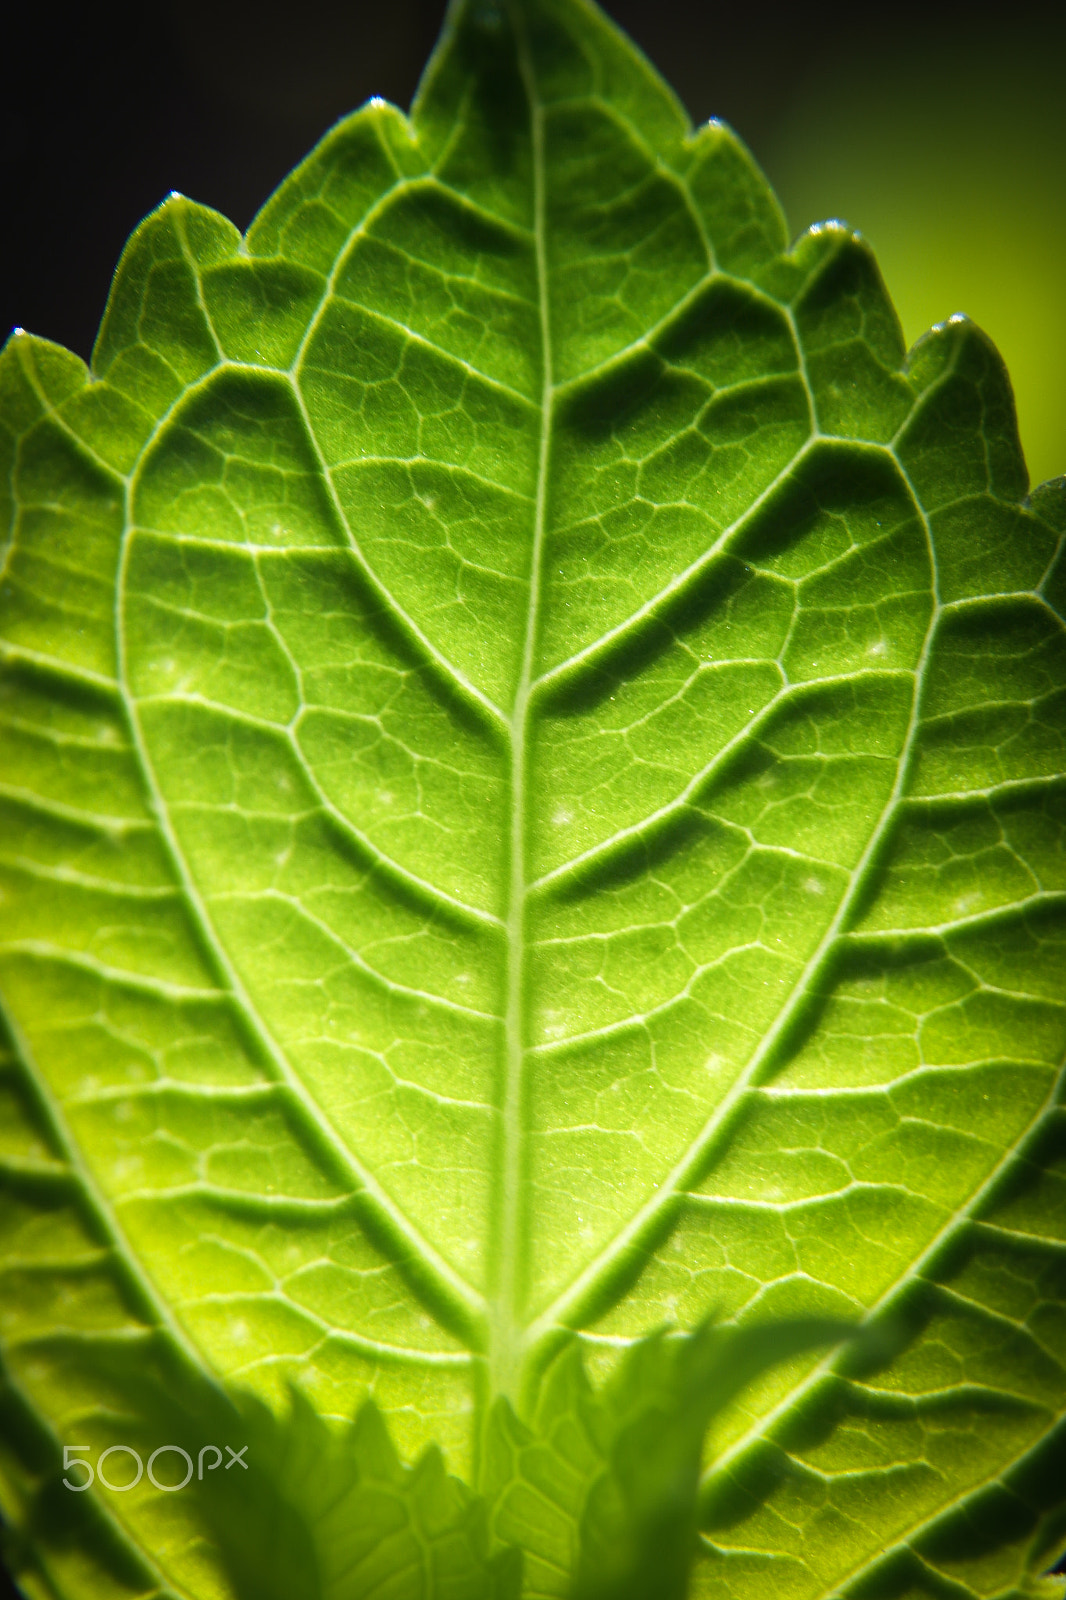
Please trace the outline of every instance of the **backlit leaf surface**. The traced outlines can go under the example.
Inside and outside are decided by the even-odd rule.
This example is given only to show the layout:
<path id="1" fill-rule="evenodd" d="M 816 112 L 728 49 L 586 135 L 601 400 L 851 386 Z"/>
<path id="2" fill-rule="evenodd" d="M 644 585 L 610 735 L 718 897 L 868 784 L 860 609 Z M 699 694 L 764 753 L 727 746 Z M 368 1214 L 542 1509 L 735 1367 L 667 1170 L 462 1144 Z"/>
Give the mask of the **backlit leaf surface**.
<path id="1" fill-rule="evenodd" d="M 88 371 L 62 348 L 16 333 L 0 358 L 3 550 L 2 828 L 4 1512 L 36 1550 L 23 1581 L 32 1595 L 235 1594 L 196 1500 L 149 1489 L 72 1499 L 55 1478 L 62 1443 L 106 1447 L 130 1407 L 121 1375 L 162 1360 L 249 1386 L 282 1408 L 290 1380 L 323 1416 L 348 1417 L 371 1395 L 405 1460 L 438 1444 L 452 1472 L 490 1494 L 500 1396 L 530 1426 L 569 1330 L 596 1382 L 651 1328 L 791 1314 L 871 1319 L 874 1343 L 792 1355 L 727 1408 L 701 1491 L 696 1595 L 1002 1595 L 1029 1588 L 1066 1528 L 1066 1193 L 1060 1072 L 1066 1047 L 1063 486 L 1028 500 L 1008 381 L 988 341 L 962 318 L 935 329 L 909 356 L 868 249 L 840 224 L 812 230 L 789 251 L 779 208 L 740 143 L 715 123 L 694 132 L 648 64 L 582 0 L 469 0 L 455 7 L 410 117 L 374 102 L 330 132 L 242 236 L 220 215 L 172 196 L 130 240 Z M 576 1499 L 533 1489 L 520 1511 L 564 1557 L 525 1562 L 526 1594 L 566 1594 L 583 1536 Z M 478 1533 L 469 1546 L 484 1594 L 511 1592 Z M 461 1526 L 473 1515 L 458 1488 L 439 1489 Z"/>

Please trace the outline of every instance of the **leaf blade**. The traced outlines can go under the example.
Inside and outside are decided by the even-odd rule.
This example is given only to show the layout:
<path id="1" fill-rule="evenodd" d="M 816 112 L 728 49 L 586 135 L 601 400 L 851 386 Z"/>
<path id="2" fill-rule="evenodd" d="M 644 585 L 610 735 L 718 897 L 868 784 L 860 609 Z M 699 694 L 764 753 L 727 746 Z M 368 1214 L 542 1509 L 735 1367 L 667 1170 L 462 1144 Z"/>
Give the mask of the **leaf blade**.
<path id="1" fill-rule="evenodd" d="M 561 1331 L 579 1331 L 593 1363 L 665 1319 L 694 1328 L 709 1311 L 900 1315 L 907 1330 L 884 1374 L 808 1369 L 768 1376 L 720 1428 L 735 1497 L 707 1481 L 711 1572 L 746 1593 L 762 1549 L 788 1561 L 804 1594 L 867 1582 L 891 1531 L 904 1573 L 957 1572 L 977 1590 L 1001 1556 L 966 1563 L 955 1535 L 988 1481 L 1034 1482 L 1062 1373 L 1042 1334 L 1061 1300 L 1053 1198 L 1028 1201 L 1041 1251 L 1041 1292 L 1007 1341 L 992 1282 L 1031 1255 L 1027 1229 L 991 1248 L 1004 1198 L 1055 1166 L 1061 1111 L 1062 504 L 1050 485 L 1027 502 L 1008 383 L 992 348 L 964 321 L 936 329 L 908 360 L 870 253 L 840 225 L 815 230 L 787 254 L 777 204 L 726 129 L 687 131 L 675 101 L 610 24 L 571 0 L 455 9 L 411 117 L 374 104 L 331 133 L 240 240 L 225 219 L 176 199 L 142 225 L 121 266 L 88 380 L 73 357 L 20 335 L 3 354 L 4 440 L 17 507 L 5 572 L 7 891 L 12 912 L 2 978 L 28 1074 L 39 1071 L 160 1298 L 206 1361 L 277 1396 L 281 1372 L 300 1372 L 322 1409 L 345 1414 L 372 1388 L 410 1455 L 436 1434 L 469 1473 L 492 1386 L 529 1398 Z M 943 1347 L 971 1383 L 956 1414 L 972 1460 L 944 1465 L 949 1430 L 933 1378 Z M 1024 1490 L 1036 1550 L 1060 1513 Z M 987 1523 L 1018 1549 L 1007 1501 L 989 1487 Z M 810 1509 L 810 1533 L 781 1532 L 790 1494 Z M 10 1343 L 28 1373 L 39 1330 L 29 1324 Z M 43 1414 L 63 1414 L 55 1376 L 34 1390 Z M 812 1405 L 833 1446 L 804 1431 Z"/>

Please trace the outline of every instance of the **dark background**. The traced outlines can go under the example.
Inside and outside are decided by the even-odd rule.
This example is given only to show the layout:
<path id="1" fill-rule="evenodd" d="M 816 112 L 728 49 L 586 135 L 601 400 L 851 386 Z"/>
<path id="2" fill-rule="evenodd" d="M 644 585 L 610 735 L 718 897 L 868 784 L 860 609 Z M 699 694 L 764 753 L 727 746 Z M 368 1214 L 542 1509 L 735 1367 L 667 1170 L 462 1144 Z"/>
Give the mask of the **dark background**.
<path id="1" fill-rule="evenodd" d="M 443 0 L 302 0 L 301 5 L 244 0 L 162 0 L 136 14 L 84 5 L 61 26 L 44 0 L 30 0 L 14 19 L 2 106 L 3 216 L 6 220 L 0 329 L 19 324 L 88 356 L 119 250 L 136 223 L 173 188 L 220 210 L 243 228 L 274 187 L 331 123 L 374 93 L 407 107 L 443 15 Z M 743 14 L 696 0 L 616 0 L 609 8 L 671 80 L 697 119 L 722 114 L 756 150 L 767 141 L 798 76 L 826 52 L 827 39 L 864 48 L 870 25 L 851 5 L 761 5 Z"/>
<path id="2" fill-rule="evenodd" d="M 375 93 L 407 107 L 441 21 L 442 0 L 301 0 L 159 0 L 138 10 L 84 5 L 68 16 L 42 0 L 23 0 L 0 40 L 5 57 L 0 95 L 0 339 L 16 323 L 89 356 L 116 260 L 130 231 L 172 188 L 213 206 L 244 228 L 278 182 L 336 119 Z M 1020 166 L 1052 174 L 1033 204 L 1045 208 L 1066 192 L 1066 145 L 1053 106 L 1066 95 L 1058 66 L 1051 89 L 1048 64 L 1062 61 L 1066 24 L 1030 0 L 990 8 L 905 0 L 889 9 L 834 0 L 714 4 L 706 0 L 610 0 L 607 7 L 672 82 L 696 120 L 720 115 L 741 133 L 781 192 L 794 230 L 843 208 L 828 165 L 820 187 L 804 151 L 861 137 L 865 103 L 900 121 L 899 156 L 881 138 L 878 184 L 907 169 L 906 128 L 920 130 L 925 166 L 944 151 L 943 185 L 954 185 L 976 141 L 966 130 L 979 125 L 1005 154 L 1003 182 L 1017 192 Z M 864 208 L 875 201 L 851 184 L 848 219 L 865 227 Z M 1066 305 L 1065 267 L 1052 269 L 1052 295 Z M 974 250 L 1002 228 L 991 211 Z M 970 159 L 994 165 L 987 142 Z M 13 1595 L 0 1570 L 0 1598 Z M 1066 466 L 1066 410 L 1061 461 Z M 927 318 L 957 309 L 947 303 Z"/>
<path id="3" fill-rule="evenodd" d="M 49 6 L 35 0 L 15 20 L 3 109 L 3 215 L 7 221 L 0 328 L 17 324 L 66 344 L 88 357 L 118 252 L 131 229 L 172 188 L 215 207 L 243 228 L 278 182 L 331 123 L 374 93 L 407 107 L 443 15 L 443 0 L 304 0 L 300 5 L 233 0 L 163 0 L 135 15 L 85 5 L 60 29 Z M 699 120 L 714 112 L 733 122 L 756 150 L 771 132 L 797 72 L 824 53 L 827 38 L 864 39 L 869 25 L 849 7 L 829 4 L 819 10 L 774 4 L 728 19 L 724 8 L 691 0 L 618 0 L 609 8 L 665 72 Z"/>
<path id="4" fill-rule="evenodd" d="M 23 0 L 0 40 L 6 58 L 0 98 L 0 216 L 5 221 L 0 273 L 0 338 L 15 324 L 66 344 L 88 358 L 117 256 L 132 227 L 173 188 L 216 208 L 243 228 L 283 176 L 335 120 L 374 93 L 407 107 L 444 12 L 438 0 L 161 0 L 138 11 L 85 4 L 67 16 L 42 0 Z M 1015 0 L 994 10 L 940 0 L 901 0 L 891 8 L 824 0 L 812 4 L 699 0 L 608 0 L 608 8 L 672 82 L 696 120 L 720 115 L 740 132 L 789 202 L 794 183 L 788 142 L 810 103 L 870 80 L 874 93 L 909 60 L 936 60 L 936 83 L 954 105 L 966 105 L 973 44 L 994 64 L 998 87 L 1008 92 L 1066 39 L 1061 21 L 1052 41 L 1035 0 Z M 899 112 L 906 123 L 924 90 L 900 81 Z M 795 232 L 816 217 L 791 216 Z"/>
<path id="5" fill-rule="evenodd" d="M 1014 378 L 1025 449 L 1037 480 L 1066 468 L 1066 8 L 1037 0 L 961 4 L 956 0 L 807 0 L 607 0 L 607 6 L 675 86 L 696 121 L 720 115 L 745 138 L 778 190 L 794 233 L 826 216 L 843 216 L 871 238 L 911 342 L 933 322 L 964 309 L 994 337 Z M 132 228 L 173 188 L 216 208 L 243 228 L 279 181 L 336 119 L 375 93 L 407 106 L 439 26 L 445 0 L 155 0 L 139 9 L 103 3 L 66 12 L 43 0 L 22 0 L 0 36 L 0 219 L 0 340 L 16 324 L 89 355 L 118 253 Z"/>

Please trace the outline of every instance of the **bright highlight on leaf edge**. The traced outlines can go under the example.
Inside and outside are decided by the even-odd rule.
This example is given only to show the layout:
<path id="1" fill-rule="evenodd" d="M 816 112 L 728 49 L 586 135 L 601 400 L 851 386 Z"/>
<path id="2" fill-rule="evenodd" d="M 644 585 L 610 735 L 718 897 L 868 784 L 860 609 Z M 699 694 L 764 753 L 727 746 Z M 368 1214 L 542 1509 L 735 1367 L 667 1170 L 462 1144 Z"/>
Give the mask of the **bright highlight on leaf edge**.
<path id="1" fill-rule="evenodd" d="M 219 215 L 174 196 L 140 226 L 121 261 L 92 362 L 20 333 L 0 355 L 0 436 L 7 492 L 0 645 L 4 1212 L 2 1509 L 27 1595 L 329 1596 L 752 1596 L 771 1581 L 800 1596 L 1033 1594 L 1066 1536 L 1061 1203 L 1065 860 L 1063 484 L 1027 492 L 1007 376 L 983 335 L 954 317 L 905 354 L 895 315 L 863 241 L 828 223 L 788 247 L 779 207 L 743 147 L 721 124 L 690 131 L 675 98 L 617 30 L 582 0 L 456 5 L 409 118 L 375 101 L 331 131 L 241 236 Z M 246 1450 L 244 1473 L 63 1491 L 63 1446 L 87 1462 Z"/>

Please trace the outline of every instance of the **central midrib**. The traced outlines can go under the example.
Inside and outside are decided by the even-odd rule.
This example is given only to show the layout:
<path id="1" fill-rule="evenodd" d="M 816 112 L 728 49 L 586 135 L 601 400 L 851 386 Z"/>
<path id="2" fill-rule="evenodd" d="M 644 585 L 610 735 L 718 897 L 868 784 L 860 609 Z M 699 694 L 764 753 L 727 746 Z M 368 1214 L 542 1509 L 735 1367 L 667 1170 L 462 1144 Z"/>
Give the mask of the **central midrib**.
<path id="1" fill-rule="evenodd" d="M 503 1092 L 501 1098 L 501 1139 L 495 1207 L 498 1219 L 491 1312 L 489 1360 L 491 1393 L 518 1401 L 523 1342 L 520 1318 L 522 1289 L 521 1262 L 524 1233 L 525 989 L 526 839 L 528 728 L 538 623 L 554 391 L 545 233 L 543 118 L 521 19 L 515 6 L 512 16 L 519 68 L 529 104 L 533 171 L 534 238 L 542 360 L 541 416 L 527 614 L 519 676 L 510 720 L 511 798 L 508 895 L 506 920 L 507 956 Z"/>

